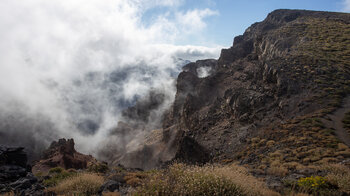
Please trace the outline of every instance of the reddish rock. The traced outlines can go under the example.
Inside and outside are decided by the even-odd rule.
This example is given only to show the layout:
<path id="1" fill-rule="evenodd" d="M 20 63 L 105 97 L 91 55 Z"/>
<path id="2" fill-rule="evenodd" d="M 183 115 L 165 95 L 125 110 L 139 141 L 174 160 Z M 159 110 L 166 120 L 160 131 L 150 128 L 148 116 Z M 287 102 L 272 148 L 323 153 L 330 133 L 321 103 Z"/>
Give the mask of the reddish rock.
<path id="1" fill-rule="evenodd" d="M 43 159 L 35 163 L 32 169 L 33 173 L 42 172 L 47 172 L 51 168 L 57 167 L 61 167 L 65 169 L 71 169 L 69 168 L 78 169 L 86 169 L 91 162 L 96 162 L 96 159 L 90 155 L 85 155 L 80 153 L 75 150 L 74 146 L 75 144 L 73 139 L 69 139 L 67 140 L 63 138 L 57 141 L 52 142 L 50 146 L 43 154 Z"/>

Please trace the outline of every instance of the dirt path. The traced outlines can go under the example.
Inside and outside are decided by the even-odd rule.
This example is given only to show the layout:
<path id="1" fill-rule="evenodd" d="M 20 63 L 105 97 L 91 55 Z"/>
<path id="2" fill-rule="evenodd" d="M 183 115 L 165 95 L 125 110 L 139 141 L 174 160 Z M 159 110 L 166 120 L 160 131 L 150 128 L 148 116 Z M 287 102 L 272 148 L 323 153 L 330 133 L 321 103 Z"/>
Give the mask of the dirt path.
<path id="1" fill-rule="evenodd" d="M 328 128 L 332 128 L 335 129 L 336 136 L 338 137 L 340 141 L 341 141 L 345 144 L 350 147 L 350 136 L 347 131 L 344 127 L 344 125 L 342 121 L 344 118 L 346 112 L 350 111 L 350 96 L 348 96 L 348 97 L 344 99 L 344 102 L 342 108 L 340 108 L 333 113 L 326 116 L 332 120 L 325 120 L 323 121 Z"/>

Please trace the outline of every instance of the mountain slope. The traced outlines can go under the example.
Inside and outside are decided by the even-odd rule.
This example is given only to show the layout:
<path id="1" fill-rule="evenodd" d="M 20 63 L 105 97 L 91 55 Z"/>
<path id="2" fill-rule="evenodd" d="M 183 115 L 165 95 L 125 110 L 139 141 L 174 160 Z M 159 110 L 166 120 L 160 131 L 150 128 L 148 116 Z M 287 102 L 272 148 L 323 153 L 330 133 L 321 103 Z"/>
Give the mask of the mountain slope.
<path id="1" fill-rule="evenodd" d="M 334 130 L 323 123 L 327 116 L 342 106 L 344 98 L 350 94 L 350 14 L 296 10 L 276 10 L 268 15 L 264 21 L 254 24 L 246 30 L 244 34 L 235 38 L 232 48 L 223 49 L 219 61 L 211 60 L 200 61 L 186 65 L 183 72 L 178 76 L 176 97 L 173 107 L 167 114 L 163 122 L 164 138 L 165 144 L 170 136 L 177 137 L 171 144 L 175 149 L 173 156 L 178 159 L 190 162 L 201 162 L 214 161 L 224 162 L 239 161 L 243 164 L 266 171 L 277 168 L 288 173 L 294 169 L 318 163 L 341 162 L 346 158 L 350 158 L 350 149 L 340 141 L 344 138 L 338 138 Z M 210 75 L 204 78 L 198 77 L 198 71 L 203 67 L 210 69 Z"/>

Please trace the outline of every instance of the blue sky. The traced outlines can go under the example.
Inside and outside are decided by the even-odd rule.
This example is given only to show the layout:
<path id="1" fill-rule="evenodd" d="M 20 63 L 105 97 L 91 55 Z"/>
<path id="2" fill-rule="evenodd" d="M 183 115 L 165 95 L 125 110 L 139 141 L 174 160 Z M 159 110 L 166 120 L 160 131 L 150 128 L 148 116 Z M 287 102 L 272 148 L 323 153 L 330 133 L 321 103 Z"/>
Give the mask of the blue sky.
<path id="1" fill-rule="evenodd" d="M 267 15 L 267 14 L 276 9 L 302 9 L 324 11 L 349 12 L 350 0 L 265 0 L 267 1 L 259 0 L 248 0 L 250 1 L 240 0 L 193 0 L 189 1 L 184 1 L 177 7 L 158 7 L 147 11 L 144 17 L 145 23 L 167 9 L 179 11 L 183 11 L 197 9 L 204 9 L 209 8 L 217 13 L 203 19 L 206 24 L 206 28 L 201 29 L 201 31 L 196 34 L 189 36 L 182 40 L 178 40 L 177 44 L 183 44 L 204 45 L 208 46 L 215 45 L 230 46 L 232 43 L 233 37 L 242 34 L 246 28 L 255 22 L 263 20 Z"/>

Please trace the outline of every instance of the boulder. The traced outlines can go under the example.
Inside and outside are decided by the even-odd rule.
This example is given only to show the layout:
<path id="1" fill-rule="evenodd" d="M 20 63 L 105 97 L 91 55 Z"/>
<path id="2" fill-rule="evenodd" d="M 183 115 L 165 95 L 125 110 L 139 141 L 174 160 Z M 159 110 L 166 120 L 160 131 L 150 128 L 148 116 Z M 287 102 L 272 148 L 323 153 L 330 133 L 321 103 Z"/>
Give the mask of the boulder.
<path id="1" fill-rule="evenodd" d="M 2 165 L 4 166 L 0 166 L 0 183 L 4 183 L 10 181 L 15 180 L 22 177 L 26 176 L 27 172 L 25 168 L 15 165 Z"/>
<path id="2" fill-rule="evenodd" d="M 120 183 L 116 181 L 112 180 L 109 180 L 107 181 L 101 186 L 99 191 L 100 193 L 105 192 L 114 192 L 114 191 L 119 189 Z"/>
<path id="3" fill-rule="evenodd" d="M 22 147 L 14 147 L 0 146 L 0 165 L 15 165 L 20 166 L 26 168 L 27 164 L 27 156 L 25 152 L 23 150 L 25 149 Z"/>
<path id="4" fill-rule="evenodd" d="M 17 195 L 25 196 L 34 195 L 45 195 L 43 191 L 44 187 L 39 183 L 37 178 L 28 170 L 27 161 L 27 156 L 25 152 L 23 147 L 16 147 L 0 146 L 0 195 L 10 192 L 14 192 L 16 196 Z"/>

